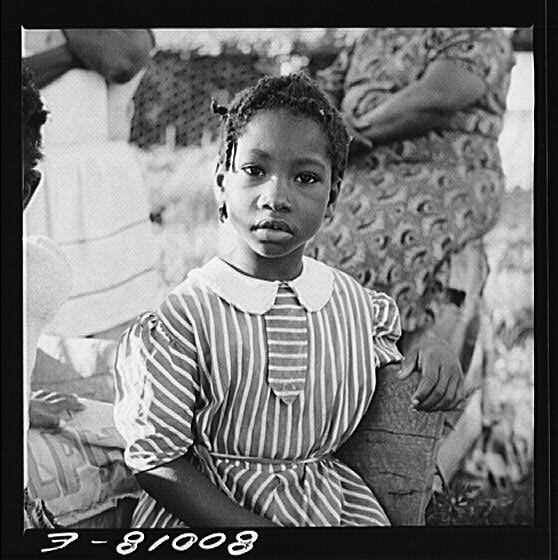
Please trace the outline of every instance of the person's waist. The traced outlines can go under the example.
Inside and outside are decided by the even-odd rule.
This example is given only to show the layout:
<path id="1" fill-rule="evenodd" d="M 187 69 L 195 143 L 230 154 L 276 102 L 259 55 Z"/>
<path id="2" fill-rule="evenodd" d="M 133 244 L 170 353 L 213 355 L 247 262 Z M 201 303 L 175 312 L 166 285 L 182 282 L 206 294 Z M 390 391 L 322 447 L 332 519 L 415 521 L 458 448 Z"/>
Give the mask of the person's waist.
<path id="1" fill-rule="evenodd" d="M 224 453 L 215 451 L 211 451 L 206 448 L 208 454 L 214 459 L 245 462 L 264 465 L 288 466 L 305 465 L 333 459 L 333 453 L 320 454 L 299 458 L 280 458 L 258 457 L 233 453 Z"/>

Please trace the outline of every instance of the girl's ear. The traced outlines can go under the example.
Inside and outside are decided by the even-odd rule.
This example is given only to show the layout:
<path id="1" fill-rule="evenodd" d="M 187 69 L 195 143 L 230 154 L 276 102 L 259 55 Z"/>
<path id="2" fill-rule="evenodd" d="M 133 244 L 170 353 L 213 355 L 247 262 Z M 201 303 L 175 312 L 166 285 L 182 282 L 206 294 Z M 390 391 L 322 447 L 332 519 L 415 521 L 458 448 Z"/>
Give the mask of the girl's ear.
<path id="1" fill-rule="evenodd" d="M 341 181 L 337 181 L 336 183 L 333 183 L 330 192 L 328 203 L 326 210 L 325 217 L 327 218 L 331 218 L 335 209 L 335 205 L 339 195 L 341 183 Z"/>

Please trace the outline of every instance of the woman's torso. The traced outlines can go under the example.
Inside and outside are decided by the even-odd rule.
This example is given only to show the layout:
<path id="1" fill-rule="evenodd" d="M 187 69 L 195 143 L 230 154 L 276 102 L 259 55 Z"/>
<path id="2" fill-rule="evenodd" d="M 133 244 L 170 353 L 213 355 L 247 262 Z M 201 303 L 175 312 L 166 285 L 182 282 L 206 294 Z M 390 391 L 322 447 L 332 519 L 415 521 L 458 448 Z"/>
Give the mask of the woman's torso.
<path id="1" fill-rule="evenodd" d="M 347 170 L 333 219 L 324 226 L 307 248 L 307 254 L 346 271 L 371 288 L 384 291 L 395 297 L 401 312 L 404 329 L 413 330 L 431 319 L 436 313 L 437 286 L 446 280 L 436 278 L 437 272 L 450 254 L 492 228 L 497 220 L 504 181 L 497 141 L 501 128 L 513 57 L 510 43 L 502 32 L 488 29 L 371 29 L 355 44 L 346 72 L 341 110 L 357 122 L 395 93 L 420 78 L 432 60 L 445 57 L 481 77 L 486 85 L 485 94 L 472 105 L 454 113 L 444 129 L 433 129 L 419 136 L 377 145 L 370 152 L 355 160 Z"/>
<path id="2" fill-rule="evenodd" d="M 125 84 L 108 84 L 104 77 L 94 71 L 74 67 L 40 90 L 45 104 L 50 114 L 46 124 L 43 128 L 43 144 L 47 150 L 50 145 L 58 145 L 84 143 L 95 143 L 120 140 L 129 141 L 130 131 L 134 108 L 132 97 L 144 72 L 140 72 Z M 26 57 L 66 44 L 66 38 L 60 29 L 23 30 L 23 52 Z"/>

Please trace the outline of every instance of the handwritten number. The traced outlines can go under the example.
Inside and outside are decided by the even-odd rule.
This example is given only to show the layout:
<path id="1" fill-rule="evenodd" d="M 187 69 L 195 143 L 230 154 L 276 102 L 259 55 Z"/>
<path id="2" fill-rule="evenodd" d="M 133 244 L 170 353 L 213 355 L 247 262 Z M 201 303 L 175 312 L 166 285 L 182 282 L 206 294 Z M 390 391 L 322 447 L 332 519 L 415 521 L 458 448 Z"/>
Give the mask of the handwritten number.
<path id="1" fill-rule="evenodd" d="M 49 533 L 47 536 L 53 544 L 62 543 L 61 545 L 56 547 L 48 548 L 41 549 L 41 552 L 48 552 L 61 549 L 67 546 L 72 542 L 78 539 L 79 534 L 75 532 L 63 532 L 61 533 Z"/>
<path id="2" fill-rule="evenodd" d="M 127 555 L 132 553 L 136 551 L 138 544 L 142 542 L 145 538 L 144 534 L 140 531 L 137 530 L 126 533 L 123 539 L 123 542 L 119 543 L 116 548 L 116 552 L 122 555 Z M 134 538 L 132 541 L 132 536 Z"/>
<path id="3" fill-rule="evenodd" d="M 190 548 L 193 544 L 197 542 L 198 538 L 194 533 L 183 533 L 175 538 L 172 543 L 172 547 L 176 550 L 180 552 L 184 551 Z M 183 545 L 181 547 L 178 543 L 182 541 L 180 540 L 186 538 L 190 539 Z"/>
<path id="4" fill-rule="evenodd" d="M 236 540 L 228 545 L 227 549 L 230 556 L 239 556 L 252 550 L 258 537 L 257 531 L 245 530 L 236 534 Z M 116 547 L 116 552 L 121 555 L 127 555 L 136 551 L 139 544 L 146 539 L 142 531 L 134 530 L 125 534 L 122 541 Z M 42 553 L 63 549 L 79 538 L 79 534 L 75 532 L 62 532 L 58 533 L 50 533 L 46 536 L 57 546 L 41 549 Z M 185 551 L 192 547 L 198 541 L 198 537 L 195 533 L 187 532 L 175 537 L 172 543 L 173 549 L 179 552 Z M 218 532 L 206 536 L 200 540 L 198 545 L 200 549 L 207 550 L 218 548 L 227 540 L 224 533 Z M 149 553 L 170 539 L 169 535 L 164 535 L 152 543 L 148 549 Z"/>
<path id="5" fill-rule="evenodd" d="M 258 537 L 258 532 L 250 530 L 240 531 L 236 536 L 236 541 L 228 545 L 228 553 L 232 556 L 238 556 L 244 554 L 249 551 L 253 549 L 254 543 Z"/>
<path id="6" fill-rule="evenodd" d="M 226 539 L 226 535 L 223 533 L 214 533 L 209 535 L 208 535 L 202 539 L 199 543 L 199 547 L 204 550 L 210 550 L 219 547 Z M 210 540 L 217 538 L 217 542 L 210 544 L 205 544 Z"/>
<path id="7" fill-rule="evenodd" d="M 153 543 L 148 549 L 148 552 L 150 552 L 154 550 L 164 542 L 170 538 L 169 535 L 164 535 Z"/>

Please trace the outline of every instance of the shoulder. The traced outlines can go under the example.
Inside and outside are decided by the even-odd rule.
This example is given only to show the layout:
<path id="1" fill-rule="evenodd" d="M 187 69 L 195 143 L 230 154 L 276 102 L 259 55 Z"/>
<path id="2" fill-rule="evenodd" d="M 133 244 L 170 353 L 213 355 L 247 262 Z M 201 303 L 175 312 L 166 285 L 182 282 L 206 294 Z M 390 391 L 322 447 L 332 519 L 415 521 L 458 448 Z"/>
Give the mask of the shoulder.
<path id="1" fill-rule="evenodd" d="M 333 267 L 329 267 L 332 272 L 334 280 L 334 290 L 341 291 L 345 291 L 349 290 L 363 296 L 368 297 L 370 290 L 362 285 L 361 283 L 352 276 L 341 270 Z"/>
<path id="2" fill-rule="evenodd" d="M 182 282 L 172 289 L 159 307 L 158 314 L 165 325 L 173 330 L 181 327 L 194 328 L 208 313 L 212 314 L 218 305 L 228 306 L 227 302 L 221 299 L 204 280 L 202 276 L 196 273 L 201 269 L 194 269 Z"/>
<path id="3" fill-rule="evenodd" d="M 169 292 L 159 307 L 158 314 L 164 322 L 171 321 L 174 316 L 179 316 L 186 319 L 190 316 L 192 311 L 203 301 L 205 295 L 207 295 L 207 291 L 201 284 L 189 276 Z"/>

